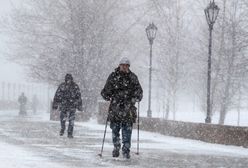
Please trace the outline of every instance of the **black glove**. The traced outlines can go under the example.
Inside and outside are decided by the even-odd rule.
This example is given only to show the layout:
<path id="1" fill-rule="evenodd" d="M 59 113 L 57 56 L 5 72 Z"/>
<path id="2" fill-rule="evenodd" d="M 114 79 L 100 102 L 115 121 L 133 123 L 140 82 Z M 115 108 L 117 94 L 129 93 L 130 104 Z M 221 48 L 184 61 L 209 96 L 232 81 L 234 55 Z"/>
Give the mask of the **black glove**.
<path id="1" fill-rule="evenodd" d="M 78 106 L 78 110 L 81 111 L 83 111 L 83 107 L 82 106 Z"/>
<path id="2" fill-rule="evenodd" d="M 58 107 L 57 103 L 53 103 L 52 108 L 53 110 L 57 110 L 58 108 Z"/>
<path id="3" fill-rule="evenodd" d="M 131 102 L 134 104 L 139 101 L 137 98 L 133 98 L 132 97 Z"/>
<path id="4" fill-rule="evenodd" d="M 54 100 L 52 103 L 52 110 L 57 110 L 58 108 L 58 102 L 57 104 Z"/>
<path id="5" fill-rule="evenodd" d="M 132 122 L 135 123 L 136 123 L 137 115 L 137 108 L 134 106 L 133 105 L 130 109 Z"/>

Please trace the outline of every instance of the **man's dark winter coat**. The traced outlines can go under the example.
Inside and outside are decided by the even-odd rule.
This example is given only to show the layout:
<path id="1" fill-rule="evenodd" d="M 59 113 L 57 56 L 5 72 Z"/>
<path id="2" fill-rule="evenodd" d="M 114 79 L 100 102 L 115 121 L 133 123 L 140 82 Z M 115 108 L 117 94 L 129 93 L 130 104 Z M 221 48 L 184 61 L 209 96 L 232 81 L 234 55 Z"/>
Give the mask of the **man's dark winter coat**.
<path id="1" fill-rule="evenodd" d="M 59 86 L 55 94 L 55 96 L 53 102 L 53 109 L 57 109 L 58 107 L 58 106 L 62 109 L 77 109 L 81 111 L 82 109 L 82 104 L 81 93 L 78 85 L 73 81 L 73 77 L 69 74 L 67 74 L 65 78 L 65 82 L 64 82 L 61 84 Z M 70 81 L 72 82 L 67 82 Z"/>
<path id="2" fill-rule="evenodd" d="M 131 73 L 130 69 L 128 73 L 121 72 L 119 67 L 115 69 L 115 72 L 112 72 L 108 78 L 106 83 L 101 93 L 102 96 L 105 100 L 110 101 L 109 114 L 108 119 L 112 122 L 119 122 L 123 121 L 128 122 L 128 121 L 135 122 L 137 115 L 136 116 L 136 111 L 135 102 L 140 102 L 143 96 L 143 91 L 141 86 L 136 75 L 132 72 Z"/>

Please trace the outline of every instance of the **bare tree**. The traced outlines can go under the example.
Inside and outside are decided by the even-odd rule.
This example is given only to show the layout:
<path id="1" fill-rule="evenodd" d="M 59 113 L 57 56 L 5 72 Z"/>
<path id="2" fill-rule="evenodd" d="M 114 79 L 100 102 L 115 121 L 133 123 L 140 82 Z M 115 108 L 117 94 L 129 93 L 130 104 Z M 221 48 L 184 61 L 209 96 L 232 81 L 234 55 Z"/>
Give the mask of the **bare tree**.
<path id="1" fill-rule="evenodd" d="M 24 7 L 12 10 L 14 11 L 9 20 L 9 23 L 6 28 L 11 34 L 11 59 L 23 64 L 29 68 L 30 76 L 37 80 L 57 85 L 66 73 L 72 73 L 81 86 L 85 100 L 85 110 L 87 105 L 91 106 L 91 104 L 96 103 L 100 88 L 104 81 L 103 79 L 110 70 L 114 62 L 109 60 L 113 60 L 119 51 L 118 47 L 113 47 L 117 40 L 117 30 L 113 25 L 113 20 L 115 9 L 118 8 L 118 2 L 109 0 L 105 1 L 57 0 L 53 1 L 42 0 L 41 1 L 27 0 Z"/>
<path id="2" fill-rule="evenodd" d="M 172 117 L 175 121 L 176 118 L 177 104 L 177 99 L 179 90 L 185 88 L 183 84 L 187 79 L 187 72 L 185 69 L 187 63 L 186 58 L 189 54 L 189 51 L 187 47 L 185 47 L 187 37 L 182 35 L 188 33 L 187 25 L 188 26 L 184 17 L 187 9 L 186 3 L 182 5 L 183 2 L 179 1 L 181 0 L 174 1 L 167 0 L 169 1 L 153 1 L 154 6 L 158 16 L 161 21 L 160 28 L 160 37 L 158 41 L 160 47 L 158 53 L 159 53 L 158 62 L 158 66 L 160 73 L 157 74 L 162 87 L 163 93 L 164 91 L 167 98 L 163 100 L 166 105 L 166 113 L 164 117 L 168 119 L 170 111 L 172 112 Z"/>

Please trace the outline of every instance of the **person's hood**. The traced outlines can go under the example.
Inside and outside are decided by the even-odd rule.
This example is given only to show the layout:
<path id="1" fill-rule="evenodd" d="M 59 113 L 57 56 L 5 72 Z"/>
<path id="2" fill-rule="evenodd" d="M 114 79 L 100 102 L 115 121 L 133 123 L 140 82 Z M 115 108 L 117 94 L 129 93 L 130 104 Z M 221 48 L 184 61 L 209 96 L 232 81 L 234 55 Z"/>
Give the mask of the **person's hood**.
<path id="1" fill-rule="evenodd" d="M 69 80 L 73 81 L 73 78 L 71 74 L 66 74 L 65 78 L 65 82 L 69 81 Z"/>

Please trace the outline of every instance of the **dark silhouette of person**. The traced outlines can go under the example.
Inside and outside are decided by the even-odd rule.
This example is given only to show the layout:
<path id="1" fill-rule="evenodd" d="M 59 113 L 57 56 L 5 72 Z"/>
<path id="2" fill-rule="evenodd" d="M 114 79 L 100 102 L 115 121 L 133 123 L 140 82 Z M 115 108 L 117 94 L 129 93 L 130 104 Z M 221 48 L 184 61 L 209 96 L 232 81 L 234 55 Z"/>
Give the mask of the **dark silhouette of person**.
<path id="1" fill-rule="evenodd" d="M 80 89 L 78 85 L 73 81 L 73 78 L 71 74 L 66 74 L 65 78 L 65 82 L 61 83 L 58 88 L 55 94 L 53 102 L 53 109 L 58 109 L 59 107 L 60 113 L 60 119 L 61 125 L 60 136 L 63 136 L 64 132 L 66 128 L 66 120 L 68 114 L 69 119 L 68 134 L 68 138 L 73 138 L 73 132 L 74 124 L 76 109 L 79 109 L 77 110 L 82 111 L 82 102 Z"/>
<path id="2" fill-rule="evenodd" d="M 27 98 L 24 93 L 25 92 L 22 92 L 18 99 L 18 101 L 20 105 L 20 109 L 19 114 L 22 115 L 26 115 L 27 114 L 26 107 L 27 102 Z"/>

